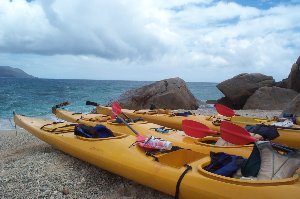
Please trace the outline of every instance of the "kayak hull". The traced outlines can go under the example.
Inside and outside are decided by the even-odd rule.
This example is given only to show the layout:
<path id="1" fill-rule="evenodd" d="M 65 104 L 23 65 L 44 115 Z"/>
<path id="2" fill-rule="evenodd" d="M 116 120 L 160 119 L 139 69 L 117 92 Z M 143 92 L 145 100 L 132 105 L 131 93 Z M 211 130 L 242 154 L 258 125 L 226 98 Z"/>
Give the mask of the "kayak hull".
<path id="1" fill-rule="evenodd" d="M 297 175 L 287 179 L 282 180 L 253 182 L 253 181 L 233 179 L 212 174 L 205 171 L 202 167 L 209 163 L 209 158 L 204 154 L 183 149 L 159 156 L 161 161 L 154 161 L 153 158 L 145 155 L 144 151 L 137 146 L 129 147 L 135 140 L 135 136 L 116 134 L 121 136 L 114 137 L 110 139 L 86 139 L 75 136 L 73 132 L 62 132 L 56 131 L 56 133 L 46 131 L 40 128 L 47 124 L 51 124 L 51 121 L 15 115 L 15 123 L 19 126 L 25 129 L 35 136 L 60 150 L 77 158 L 90 163 L 96 166 L 160 191 L 174 196 L 176 192 L 176 185 L 180 177 L 186 168 L 184 164 L 190 165 L 192 169 L 183 177 L 179 187 L 179 198 L 187 198 L 191 199 L 204 198 L 212 199 L 215 198 L 239 198 L 252 199 L 254 193 L 256 198 L 272 198 L 277 199 L 288 198 L 294 198 L 300 194 L 300 183 Z M 70 123 L 60 123 L 51 125 L 57 129 Z"/>

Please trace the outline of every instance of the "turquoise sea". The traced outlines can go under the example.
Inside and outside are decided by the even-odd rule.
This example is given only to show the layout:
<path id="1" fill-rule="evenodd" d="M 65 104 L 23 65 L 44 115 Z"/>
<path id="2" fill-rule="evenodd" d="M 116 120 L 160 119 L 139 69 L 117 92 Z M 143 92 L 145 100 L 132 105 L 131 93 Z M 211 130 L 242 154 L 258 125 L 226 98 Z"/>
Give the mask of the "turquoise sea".
<path id="1" fill-rule="evenodd" d="M 24 79 L 4 78 L 0 78 L 0 129 L 7 129 L 12 128 L 12 120 L 11 120 L 13 111 L 18 112 L 16 113 L 32 116 L 40 116 L 49 118 L 53 117 L 51 113 L 51 107 L 56 104 L 66 101 L 71 102 L 71 105 L 66 109 L 79 112 L 87 112 L 92 110 L 93 108 L 84 104 L 86 100 L 94 101 L 104 105 L 129 89 L 136 88 L 152 83 L 153 82 L 139 81 L 129 81 L 107 80 L 75 80 L 53 79 Z M 195 82 L 187 82 L 187 85 L 196 98 L 200 100 L 217 99 L 224 95 L 216 88 L 217 83 Z"/>

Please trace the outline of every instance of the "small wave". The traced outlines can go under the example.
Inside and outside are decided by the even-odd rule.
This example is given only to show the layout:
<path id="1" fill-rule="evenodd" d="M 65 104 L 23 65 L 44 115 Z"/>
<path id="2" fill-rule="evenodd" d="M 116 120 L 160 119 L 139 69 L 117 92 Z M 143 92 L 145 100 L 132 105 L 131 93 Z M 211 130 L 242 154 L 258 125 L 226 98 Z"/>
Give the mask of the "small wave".
<path id="1" fill-rule="evenodd" d="M 15 124 L 12 118 L 0 118 L 0 130 L 11 130 L 15 129 Z"/>
<path id="2" fill-rule="evenodd" d="M 15 128 L 15 124 L 13 118 L 0 118 L 0 130 L 14 130 Z M 57 122 L 62 121 L 64 121 L 58 118 L 54 115 L 53 114 L 49 114 L 49 115 L 38 116 L 38 117 L 51 120 L 52 121 Z"/>

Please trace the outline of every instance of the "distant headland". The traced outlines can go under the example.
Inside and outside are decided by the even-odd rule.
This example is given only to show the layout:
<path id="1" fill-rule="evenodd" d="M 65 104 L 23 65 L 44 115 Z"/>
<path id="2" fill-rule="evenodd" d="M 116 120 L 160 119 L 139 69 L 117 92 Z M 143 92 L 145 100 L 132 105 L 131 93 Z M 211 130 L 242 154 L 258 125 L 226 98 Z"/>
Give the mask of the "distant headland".
<path id="1" fill-rule="evenodd" d="M 22 70 L 18 68 L 14 68 L 9 66 L 0 66 L 0 78 L 37 78 L 33 76 L 26 73 Z"/>

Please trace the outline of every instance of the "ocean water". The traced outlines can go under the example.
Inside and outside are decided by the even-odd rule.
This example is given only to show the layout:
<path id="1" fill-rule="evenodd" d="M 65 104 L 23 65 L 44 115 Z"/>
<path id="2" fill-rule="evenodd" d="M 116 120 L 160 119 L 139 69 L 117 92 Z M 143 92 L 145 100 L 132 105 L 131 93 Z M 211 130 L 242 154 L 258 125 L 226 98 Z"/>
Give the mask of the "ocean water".
<path id="1" fill-rule="evenodd" d="M 30 116 L 40 116 L 48 118 L 52 118 L 51 107 L 56 104 L 66 101 L 72 102 L 66 109 L 79 112 L 90 112 L 94 107 L 84 105 L 86 100 L 94 101 L 104 105 L 121 94 L 130 89 L 137 88 L 151 83 L 153 82 L 139 81 L 129 81 L 107 80 L 69 80 L 47 79 L 24 79 L 4 78 L 0 78 L 0 129 L 11 129 L 13 124 L 12 117 L 13 110 L 18 114 L 22 114 Z M 187 82 L 187 85 L 196 98 L 200 100 L 217 99 L 224 95 L 216 88 L 216 83 L 191 82 Z"/>

